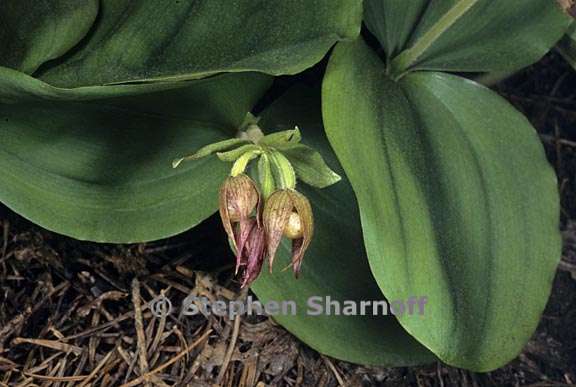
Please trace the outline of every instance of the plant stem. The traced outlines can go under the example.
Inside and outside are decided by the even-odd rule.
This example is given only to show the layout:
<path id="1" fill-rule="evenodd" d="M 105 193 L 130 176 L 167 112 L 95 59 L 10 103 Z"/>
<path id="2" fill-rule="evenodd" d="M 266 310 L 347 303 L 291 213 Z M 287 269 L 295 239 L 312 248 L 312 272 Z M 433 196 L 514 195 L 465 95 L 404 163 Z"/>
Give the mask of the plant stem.
<path id="1" fill-rule="evenodd" d="M 393 79 L 397 80 L 403 76 L 407 71 L 432 45 L 436 41 L 480 0 L 460 0 L 447 12 L 419 39 L 415 43 L 412 47 L 404 51 L 392 61 L 392 67 L 391 72 Z"/>

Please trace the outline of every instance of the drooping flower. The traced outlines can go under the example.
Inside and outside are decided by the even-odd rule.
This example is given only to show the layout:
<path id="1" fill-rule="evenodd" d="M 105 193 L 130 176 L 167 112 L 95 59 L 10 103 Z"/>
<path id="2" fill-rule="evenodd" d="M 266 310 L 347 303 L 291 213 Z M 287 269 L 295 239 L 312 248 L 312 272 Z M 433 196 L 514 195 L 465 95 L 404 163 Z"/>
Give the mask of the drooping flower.
<path id="1" fill-rule="evenodd" d="M 219 210 L 223 226 L 236 253 L 237 264 L 236 271 L 238 271 L 240 264 L 240 256 L 243 250 L 244 245 L 250 236 L 251 226 L 251 216 L 255 209 L 257 223 L 259 223 L 260 201 L 260 195 L 255 183 L 251 178 L 244 174 L 239 174 L 241 175 L 228 177 L 221 186 L 219 196 Z"/>
<path id="2" fill-rule="evenodd" d="M 283 189 L 275 192 L 269 197 L 265 205 L 263 213 L 263 223 L 267 241 L 266 244 L 269 258 L 270 272 L 272 268 L 276 252 L 283 236 L 292 240 L 292 256 L 291 261 L 294 272 L 297 278 L 300 271 L 302 261 L 305 253 L 312 239 L 314 224 L 311 206 L 307 198 L 300 193 L 292 189 Z"/>
<path id="3" fill-rule="evenodd" d="M 244 218 L 247 218 L 260 202 L 260 196 L 255 183 L 251 178 L 244 174 L 227 177 L 220 189 L 220 215 L 228 222 L 237 222 Z"/>

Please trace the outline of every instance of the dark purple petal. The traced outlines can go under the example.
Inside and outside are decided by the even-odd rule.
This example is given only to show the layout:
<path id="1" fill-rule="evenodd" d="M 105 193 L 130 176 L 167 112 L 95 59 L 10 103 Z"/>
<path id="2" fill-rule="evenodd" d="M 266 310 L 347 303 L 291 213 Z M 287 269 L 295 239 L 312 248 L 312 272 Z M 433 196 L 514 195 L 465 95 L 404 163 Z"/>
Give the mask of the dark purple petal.
<path id="1" fill-rule="evenodd" d="M 266 248 L 266 240 L 263 228 L 256 226 L 253 227 L 248 241 L 246 250 L 247 254 L 247 264 L 243 274 L 242 287 L 243 288 L 249 285 L 257 278 L 261 271 L 264 260 Z"/>
<path id="2" fill-rule="evenodd" d="M 248 218 L 250 219 L 241 220 L 238 225 L 238 230 L 236 234 L 236 243 L 237 247 L 236 252 L 236 267 L 235 272 L 238 273 L 240 266 L 245 265 L 247 260 L 245 257 L 246 253 L 246 244 L 254 228 L 257 227 L 257 221 L 253 218 Z"/>

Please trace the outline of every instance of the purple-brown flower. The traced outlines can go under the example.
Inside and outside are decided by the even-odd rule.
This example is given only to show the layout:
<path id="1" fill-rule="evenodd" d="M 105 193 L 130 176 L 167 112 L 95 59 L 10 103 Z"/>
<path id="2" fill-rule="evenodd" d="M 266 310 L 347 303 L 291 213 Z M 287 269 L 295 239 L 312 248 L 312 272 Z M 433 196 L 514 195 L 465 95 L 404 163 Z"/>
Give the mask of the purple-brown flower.
<path id="1" fill-rule="evenodd" d="M 244 246 L 251 237 L 252 226 L 252 213 L 256 211 L 255 219 L 259 226 L 260 210 L 260 195 L 254 181 L 246 175 L 241 174 L 235 177 L 231 176 L 226 179 L 220 188 L 219 201 L 219 210 L 223 226 L 236 253 L 236 271 L 237 273 L 243 261 Z"/>
<path id="2" fill-rule="evenodd" d="M 294 273 L 297 277 L 300 271 L 302 261 L 305 253 L 312 239 L 314 224 L 311 206 L 307 198 L 297 191 L 290 189 L 284 189 L 275 192 L 267 199 L 263 213 L 263 221 L 267 242 L 267 251 L 269 258 L 270 271 L 271 271 L 275 255 L 283 235 L 292 240 L 292 258 L 291 260 Z"/>
<path id="3" fill-rule="evenodd" d="M 238 249 L 237 240 L 238 242 L 237 233 L 234 226 L 238 223 L 242 226 L 250 217 L 253 211 L 259 212 L 260 196 L 256 185 L 252 179 L 246 175 L 242 174 L 234 177 L 232 176 L 227 177 L 220 189 L 219 196 L 219 210 L 223 226 L 231 241 L 235 249 Z"/>

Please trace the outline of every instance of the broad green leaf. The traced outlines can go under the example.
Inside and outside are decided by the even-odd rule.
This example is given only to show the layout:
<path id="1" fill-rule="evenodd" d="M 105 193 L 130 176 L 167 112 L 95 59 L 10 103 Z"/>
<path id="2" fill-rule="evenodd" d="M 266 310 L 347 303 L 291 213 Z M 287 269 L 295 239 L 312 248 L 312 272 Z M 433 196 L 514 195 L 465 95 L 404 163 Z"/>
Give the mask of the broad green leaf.
<path id="1" fill-rule="evenodd" d="M 304 259 L 301 276 L 296 280 L 290 270 L 282 271 L 289 263 L 289 245 L 284 245 L 276 258 L 273 274 L 267 274 L 266 268 L 252 287 L 262 302 L 292 300 L 297 303 L 297 315 L 275 316 L 276 320 L 308 345 L 324 354 L 340 359 L 362 364 L 397 366 L 418 364 L 433 361 L 433 356 L 407 334 L 399 325 L 393 316 L 307 316 L 307 300 L 311 297 L 329 297 L 337 301 L 352 300 L 357 301 L 382 300 L 382 295 L 375 283 L 369 269 L 364 250 L 356 203 L 349 183 L 344 178 L 341 182 L 323 190 L 312 189 L 308 187 L 299 188 L 312 202 L 315 219 L 314 239 Z M 307 90 L 293 89 L 264 113 L 262 128 L 286 129 L 278 125 L 299 125 L 302 129 L 304 142 L 320 150 L 330 165 L 340 172 L 340 168 L 323 134 L 319 115 L 318 94 Z"/>
<path id="2" fill-rule="evenodd" d="M 573 23 L 570 29 L 560 43 L 557 48 L 560 53 L 565 59 L 569 63 L 576 69 L 576 23 Z"/>
<path id="3" fill-rule="evenodd" d="M 87 33 L 94 22 L 98 11 L 98 0 L 1 0 L 0 5 L 0 66 L 9 67 L 30 74 L 37 70 L 39 66 L 48 61 L 62 56 L 79 42 Z"/>
<path id="4" fill-rule="evenodd" d="M 131 242 L 153 240 L 176 234 L 195 225 L 217 210 L 217 191 L 229 167 L 214 156 L 185 164 L 176 170 L 171 167 L 172 160 L 184 154 L 190 154 L 204 145 L 234 136 L 245 115 L 271 83 L 268 77 L 256 73 L 221 76 L 189 84 L 188 88 L 139 96 L 101 100 L 97 102 L 35 102 L 0 106 L 0 200 L 15 211 L 46 228 L 79 239 L 107 242 Z"/>
<path id="5" fill-rule="evenodd" d="M 430 297 L 425 319 L 399 317 L 403 327 L 447 364 L 478 371 L 496 369 L 514 358 L 533 333 L 550 292 L 553 275 L 560 256 L 559 207 L 555 176 L 545 157 L 537 135 L 526 119 L 492 91 L 460 77 L 437 73 L 412 73 L 398 83 L 388 79 L 382 69 L 383 63 L 361 40 L 351 44 L 339 44 L 332 56 L 323 85 L 323 115 L 328 137 L 352 184 L 359 204 L 365 243 L 372 271 L 385 296 L 390 299 L 401 299 L 410 295 L 421 294 Z"/>
<path id="6" fill-rule="evenodd" d="M 54 86 L 65 88 L 132 82 L 195 79 L 223 72 L 238 72 L 253 71 L 271 74 L 296 74 L 318 62 L 336 41 L 356 38 L 359 33 L 362 13 L 362 0 L 287 0 L 279 1 L 257 0 L 215 1 L 190 0 L 186 1 L 160 0 L 101 0 L 99 19 L 88 36 L 73 53 L 43 69 L 39 74 L 40 79 Z"/>
<path id="7" fill-rule="evenodd" d="M 513 71 L 528 65 L 540 59 L 561 37 L 570 23 L 569 19 L 560 8 L 556 1 L 546 0 L 436 0 L 407 2 L 403 1 L 370 0 L 366 1 L 367 23 L 370 29 L 378 38 L 387 53 L 397 53 L 400 47 L 406 49 L 393 62 L 392 72 L 397 75 L 411 69 L 478 72 L 501 71 Z"/>

